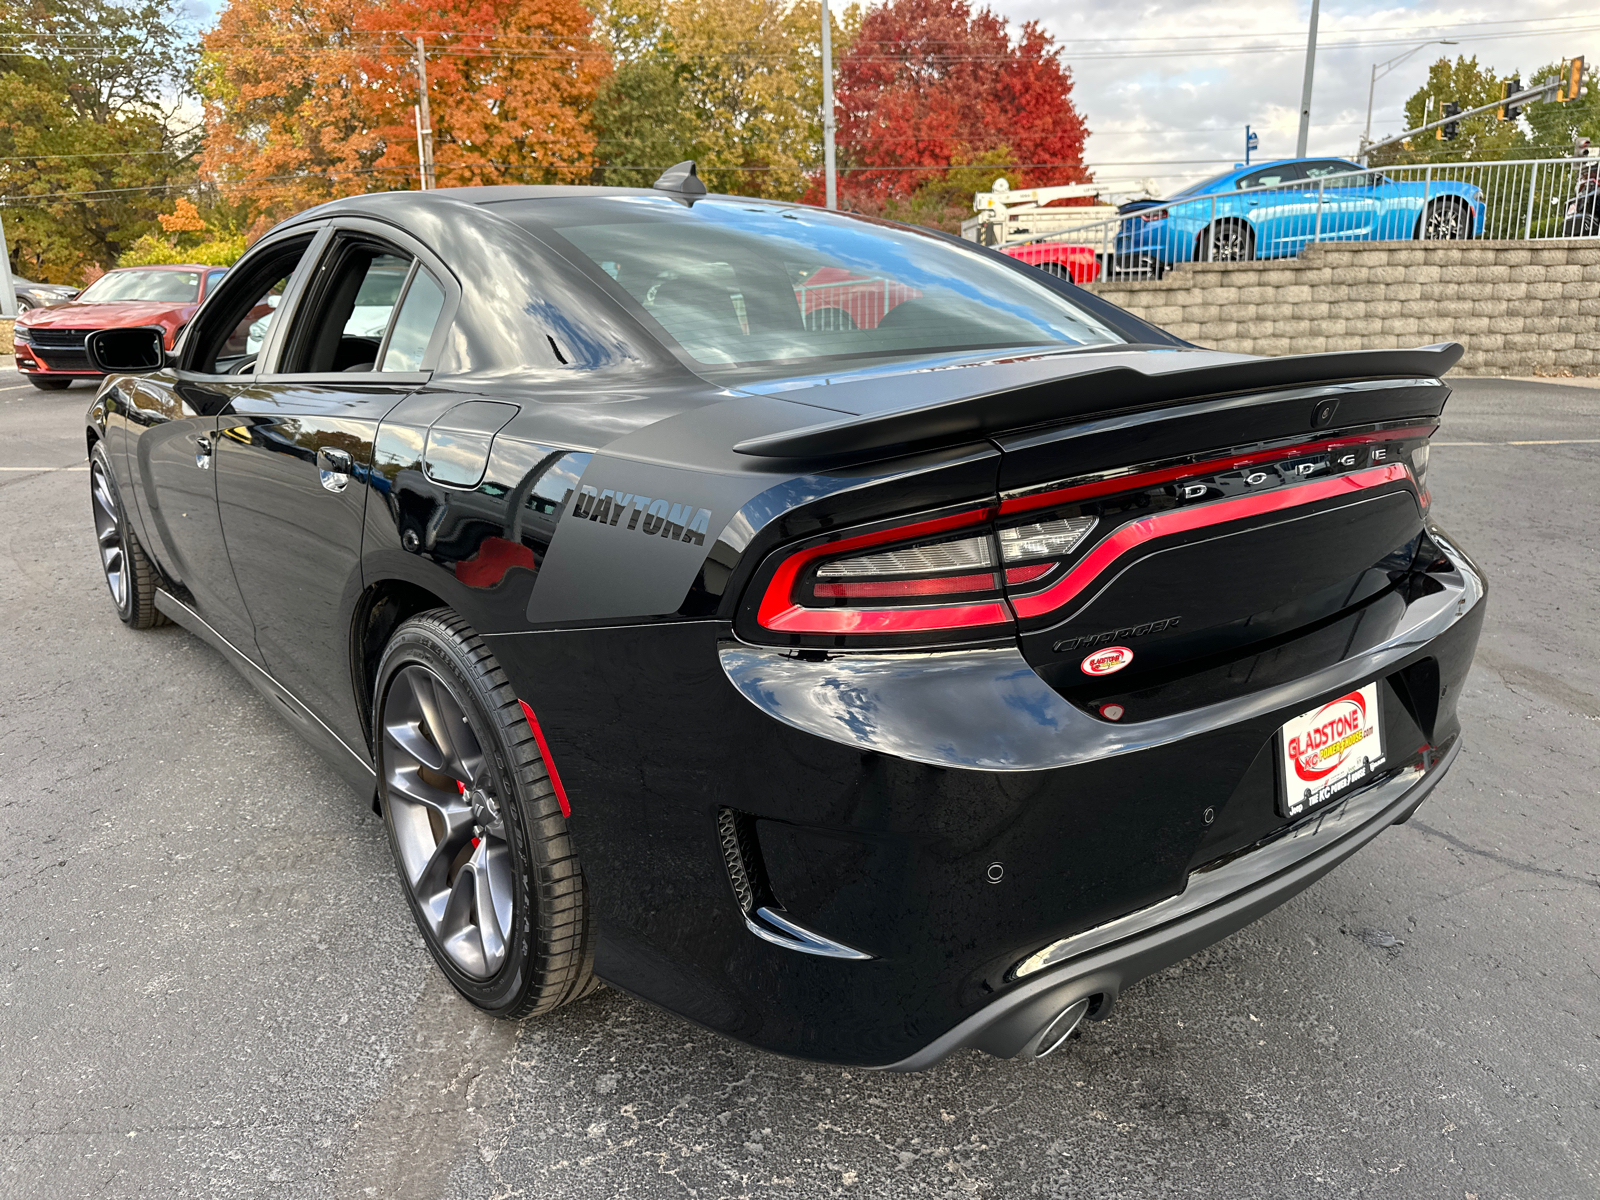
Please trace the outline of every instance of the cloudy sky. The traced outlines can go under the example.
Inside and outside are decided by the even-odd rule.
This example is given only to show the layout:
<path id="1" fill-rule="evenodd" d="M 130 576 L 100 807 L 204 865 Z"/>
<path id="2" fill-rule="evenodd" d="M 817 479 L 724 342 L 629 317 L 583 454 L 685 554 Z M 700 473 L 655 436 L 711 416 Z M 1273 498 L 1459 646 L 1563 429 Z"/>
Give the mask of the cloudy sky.
<path id="1" fill-rule="evenodd" d="M 1036 19 L 1057 39 L 1076 80 L 1075 99 L 1093 131 L 1087 155 L 1101 181 L 1155 176 L 1164 190 L 1185 178 L 1198 178 L 1242 159 L 1245 124 L 1259 131 L 1263 158 L 1294 155 L 1311 0 L 1176 0 L 1106 4 L 1045 0 L 987 0 L 1013 24 Z M 1428 64 L 1441 55 L 1466 53 L 1498 71 L 1532 68 L 1580 53 L 1600 66 L 1600 0 L 1590 12 L 1584 0 L 1528 0 L 1514 7 L 1476 8 L 1427 0 L 1408 6 L 1353 0 L 1325 0 L 1321 8 L 1309 151 L 1352 156 L 1363 128 L 1372 66 L 1432 38 L 1455 38 L 1458 46 L 1429 46 L 1377 83 L 1372 136 L 1399 132 L 1404 99 L 1424 81 Z"/>

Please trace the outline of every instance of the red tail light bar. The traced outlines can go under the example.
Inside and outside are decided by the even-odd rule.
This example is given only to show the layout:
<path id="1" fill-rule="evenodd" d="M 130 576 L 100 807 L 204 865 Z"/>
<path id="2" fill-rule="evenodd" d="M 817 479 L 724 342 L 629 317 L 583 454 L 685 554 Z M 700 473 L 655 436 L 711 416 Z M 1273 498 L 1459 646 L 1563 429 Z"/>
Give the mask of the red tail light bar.
<path id="1" fill-rule="evenodd" d="M 1045 617 L 1068 604 L 1123 557 L 1156 539 L 1304 506 L 1410 480 L 1425 511 L 1426 439 L 1437 426 L 1399 428 L 1144 470 L 1134 470 L 1004 498 L 999 503 L 810 545 L 783 556 L 761 590 L 754 621 L 764 633 L 828 641 L 910 636 L 910 641 L 948 641 L 935 635 L 1004 636 L 1021 620 Z M 1111 529 L 1079 556 L 1079 543 L 1097 528 L 1098 517 L 1040 514 L 1042 508 L 1067 508 L 1104 497 L 1222 476 L 1276 463 L 1281 486 L 1172 507 L 1128 520 L 1108 515 Z M 1296 482 L 1301 463 L 1325 453 L 1329 460 L 1315 469 L 1335 472 Z M 1408 454 L 1373 443 L 1423 438 Z M 1007 518 L 1025 512 L 1032 523 L 1007 522 Z"/>
<path id="2" fill-rule="evenodd" d="M 1393 464 L 1250 495 L 1215 501 L 1190 508 L 1175 509 L 1125 524 L 1099 543 L 1062 578 L 1044 590 L 1030 595 L 1013 597 L 1010 601 L 1019 618 L 1039 616 L 1065 606 L 1120 558 L 1144 543 L 1163 537 L 1284 510 L 1404 480 L 1409 476 L 1404 465 Z"/>

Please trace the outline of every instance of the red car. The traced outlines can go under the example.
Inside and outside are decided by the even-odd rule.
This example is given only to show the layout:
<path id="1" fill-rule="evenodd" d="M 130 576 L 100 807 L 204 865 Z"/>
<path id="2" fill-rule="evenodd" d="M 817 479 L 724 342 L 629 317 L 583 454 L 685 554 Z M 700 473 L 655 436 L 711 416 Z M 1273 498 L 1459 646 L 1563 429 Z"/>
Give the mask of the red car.
<path id="1" fill-rule="evenodd" d="M 1084 245 L 1072 245 L 1056 243 L 1023 243 L 1007 247 L 1000 247 L 1000 252 L 1080 285 L 1096 281 L 1100 275 L 1100 261 L 1093 247 Z"/>
<path id="2" fill-rule="evenodd" d="M 88 333 L 107 328 L 157 326 L 165 330 L 164 344 L 171 349 L 178 334 L 206 295 L 226 273 L 226 268 L 186 264 L 122 268 L 107 272 L 69 302 L 29 310 L 17 317 L 14 333 L 17 367 L 35 387 L 48 390 L 67 388 L 74 379 L 99 379 L 101 374 L 90 367 L 84 346 Z"/>

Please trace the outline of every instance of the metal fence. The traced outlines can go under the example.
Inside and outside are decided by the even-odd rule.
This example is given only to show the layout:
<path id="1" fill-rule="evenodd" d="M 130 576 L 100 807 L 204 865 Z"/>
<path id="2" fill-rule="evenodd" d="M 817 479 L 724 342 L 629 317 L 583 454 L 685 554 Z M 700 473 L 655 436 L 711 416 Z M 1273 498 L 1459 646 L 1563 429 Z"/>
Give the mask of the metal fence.
<path id="1" fill-rule="evenodd" d="M 1100 272 L 1112 277 L 1151 277 L 1180 262 L 1229 261 L 1291 257 L 1313 243 L 1422 239 L 1549 239 L 1600 236 L 1600 157 L 1471 163 L 1435 163 L 1340 171 L 1331 163 L 1328 173 L 1266 185 L 1124 208 L 1119 217 L 1010 245 L 1093 247 Z"/>
<path id="2" fill-rule="evenodd" d="M 796 297 L 807 328 L 813 331 L 841 331 L 875 328 L 889 311 L 900 304 L 921 297 L 922 292 L 915 288 L 880 276 L 847 278 L 803 284 L 795 287 Z"/>

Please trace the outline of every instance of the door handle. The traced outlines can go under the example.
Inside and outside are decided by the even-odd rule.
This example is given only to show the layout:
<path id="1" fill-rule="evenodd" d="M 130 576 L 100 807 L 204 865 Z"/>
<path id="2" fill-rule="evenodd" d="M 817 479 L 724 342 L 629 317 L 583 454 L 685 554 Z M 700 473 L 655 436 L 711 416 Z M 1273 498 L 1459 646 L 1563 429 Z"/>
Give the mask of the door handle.
<path id="1" fill-rule="evenodd" d="M 212 461 L 213 445 L 209 437 L 202 435 L 196 438 L 196 466 L 201 469 L 209 469 Z"/>
<path id="2" fill-rule="evenodd" d="M 349 453 L 341 449 L 324 447 L 318 449 L 316 458 L 321 486 L 329 492 L 337 494 L 343 492 L 348 485 L 353 466 L 353 462 Z"/>

